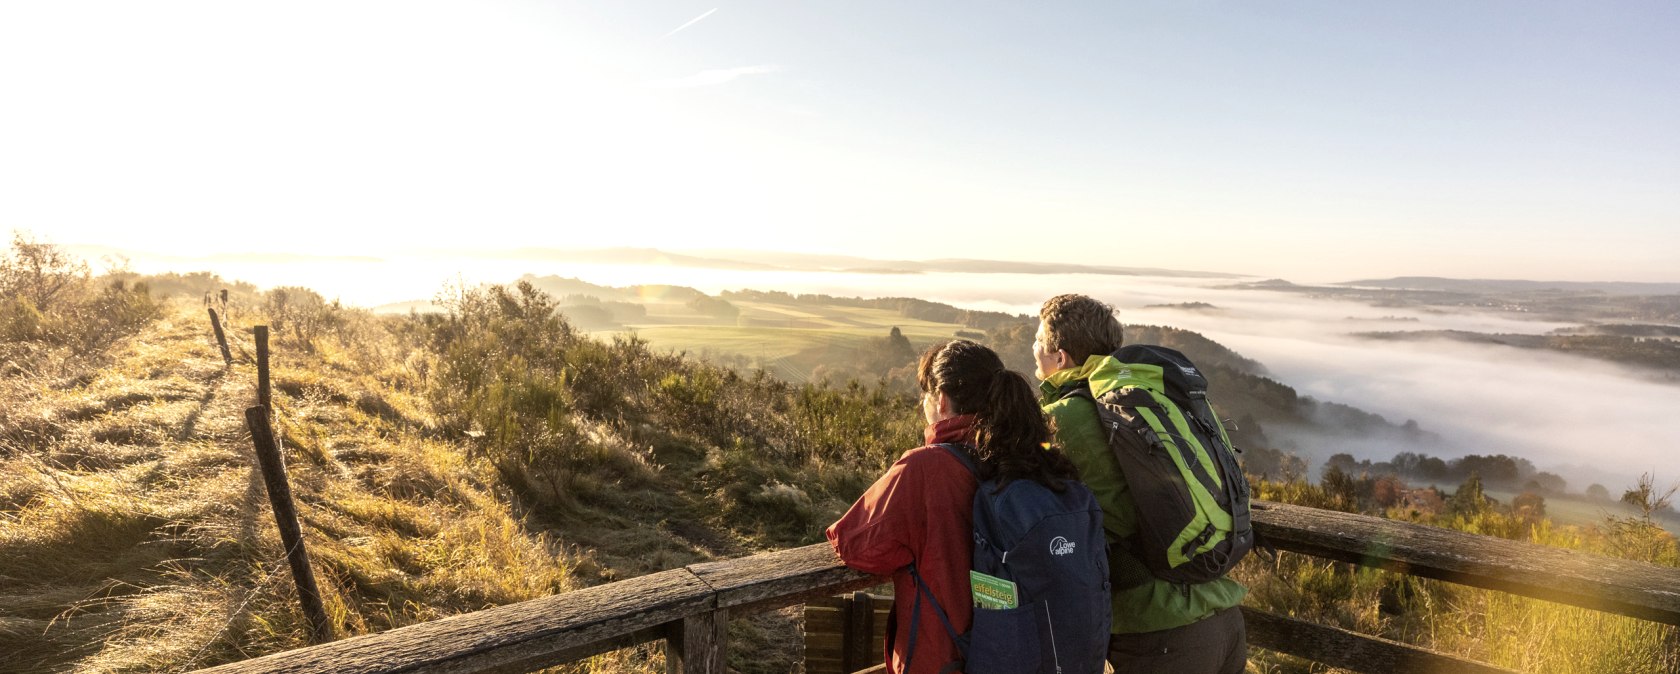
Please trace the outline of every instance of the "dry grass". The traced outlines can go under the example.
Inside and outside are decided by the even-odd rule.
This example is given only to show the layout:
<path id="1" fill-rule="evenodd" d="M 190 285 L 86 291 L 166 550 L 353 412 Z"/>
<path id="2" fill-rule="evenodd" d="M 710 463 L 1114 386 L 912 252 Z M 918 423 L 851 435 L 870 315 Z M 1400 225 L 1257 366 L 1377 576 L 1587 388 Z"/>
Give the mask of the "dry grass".
<path id="1" fill-rule="evenodd" d="M 860 471 L 810 457 L 804 467 L 750 467 L 751 446 L 716 447 L 693 433 L 577 415 L 565 423 L 576 435 L 562 462 L 542 470 L 487 453 L 472 436 L 445 429 L 435 411 L 437 364 L 406 319 L 340 312 L 334 329 L 302 342 L 277 338 L 272 347 L 275 420 L 325 605 L 339 635 L 370 633 L 777 545 L 776 540 L 807 535 L 816 517 L 836 516 L 844 504 L 829 498 L 818 503 L 792 486 L 803 470 L 826 492 L 861 490 Z M 256 401 L 250 325 L 266 320 L 253 306 L 235 305 L 227 313 L 235 364 L 224 367 L 200 305 L 171 305 L 162 318 L 96 356 L 77 359 L 13 349 L 0 385 L 0 654 L 0 672 L 73 671 L 184 671 L 302 646 L 307 634 L 243 423 L 243 410 Z M 785 611 L 735 620 L 737 665 L 747 672 L 789 671 L 798 661 L 797 614 Z M 663 647 L 653 644 L 594 657 L 559 671 L 651 672 L 663 669 Z M 764 472 L 782 487 L 751 487 L 753 503 L 736 504 L 729 479 Z M 791 504 L 807 512 L 794 527 L 768 535 L 763 523 Z"/>
<path id="2" fill-rule="evenodd" d="M 254 372 L 248 360 L 225 369 L 197 305 L 176 307 L 164 318 L 99 357 L 81 360 L 38 354 L 0 381 L 0 653 L 0 671 L 180 671 L 302 645 L 305 633 L 240 414 L 254 399 Z M 488 466 L 427 433 L 426 404 L 402 366 L 358 370 L 353 351 L 332 348 L 301 355 L 276 345 L 277 408 L 304 527 L 330 612 L 342 634 L 371 632 L 564 591 L 576 586 L 575 566 L 597 564 L 529 524 Z M 233 325 L 237 352 L 249 353 L 244 325 Z"/>

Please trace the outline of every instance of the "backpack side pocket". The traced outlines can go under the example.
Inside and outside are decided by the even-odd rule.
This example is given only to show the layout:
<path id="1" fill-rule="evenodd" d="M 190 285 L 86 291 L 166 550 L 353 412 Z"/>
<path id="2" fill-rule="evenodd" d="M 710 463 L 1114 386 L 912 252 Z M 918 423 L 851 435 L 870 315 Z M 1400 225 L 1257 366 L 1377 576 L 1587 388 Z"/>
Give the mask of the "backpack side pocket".
<path id="1" fill-rule="evenodd" d="M 1039 601 L 1015 608 L 1001 609 L 974 608 L 969 648 L 965 671 L 969 674 L 1033 674 L 1039 671 L 1041 662 L 1040 617 L 1045 610 Z"/>

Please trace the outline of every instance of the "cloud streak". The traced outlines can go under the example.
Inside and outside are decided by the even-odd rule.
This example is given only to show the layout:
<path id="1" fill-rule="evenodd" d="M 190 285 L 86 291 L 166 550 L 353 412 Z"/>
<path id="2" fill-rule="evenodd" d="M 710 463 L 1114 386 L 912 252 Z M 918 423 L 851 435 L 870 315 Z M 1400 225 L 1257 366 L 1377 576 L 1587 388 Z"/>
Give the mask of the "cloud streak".
<path id="1" fill-rule="evenodd" d="M 688 77 L 652 82 L 650 87 L 666 89 L 682 89 L 715 86 L 726 84 L 742 77 L 778 73 L 784 70 L 781 66 L 768 64 L 732 68 L 704 70 Z"/>
<path id="2" fill-rule="evenodd" d="M 659 38 L 660 42 L 694 25 L 719 10 L 714 7 L 672 30 Z"/>

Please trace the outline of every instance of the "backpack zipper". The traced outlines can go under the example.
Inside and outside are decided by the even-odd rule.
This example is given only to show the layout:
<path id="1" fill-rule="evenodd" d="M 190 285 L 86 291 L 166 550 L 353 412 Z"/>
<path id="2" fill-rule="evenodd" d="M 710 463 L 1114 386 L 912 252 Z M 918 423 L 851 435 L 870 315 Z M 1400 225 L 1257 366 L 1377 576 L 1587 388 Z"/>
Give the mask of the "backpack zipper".
<path id="1" fill-rule="evenodd" d="M 1046 616 L 1046 623 L 1049 631 L 1053 660 L 1057 674 L 1062 674 L 1062 669 L 1059 659 L 1059 653 L 1056 647 L 1056 639 L 1054 633 L 1053 621 L 1048 604 L 1048 600 L 1043 600 L 1042 603 L 1044 607 Z"/>

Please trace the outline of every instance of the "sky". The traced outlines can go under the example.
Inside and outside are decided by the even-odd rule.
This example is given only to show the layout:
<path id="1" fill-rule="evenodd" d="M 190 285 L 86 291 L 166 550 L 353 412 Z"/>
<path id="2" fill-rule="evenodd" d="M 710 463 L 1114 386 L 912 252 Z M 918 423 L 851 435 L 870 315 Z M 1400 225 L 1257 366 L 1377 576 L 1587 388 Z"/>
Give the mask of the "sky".
<path id="1" fill-rule="evenodd" d="M 391 257 L 414 251 L 637 246 L 676 250 L 730 248 L 914 259 L 961 257 L 1193 269 L 1317 281 L 1408 275 L 1554 280 L 1680 281 L 1680 18 L 1674 2 L 849 2 L 557 2 L 467 1 L 109 2 L 20 0 L 0 4 L 0 226 L 51 241 L 183 255 L 250 251 Z"/>

